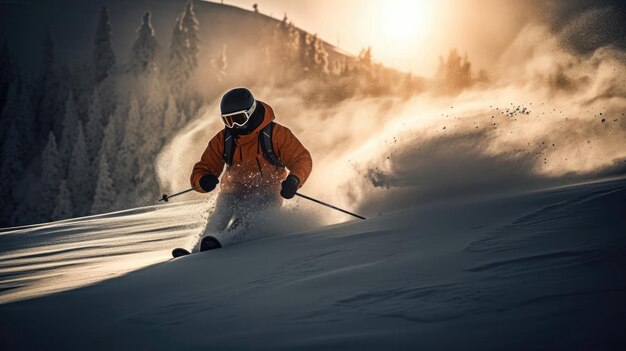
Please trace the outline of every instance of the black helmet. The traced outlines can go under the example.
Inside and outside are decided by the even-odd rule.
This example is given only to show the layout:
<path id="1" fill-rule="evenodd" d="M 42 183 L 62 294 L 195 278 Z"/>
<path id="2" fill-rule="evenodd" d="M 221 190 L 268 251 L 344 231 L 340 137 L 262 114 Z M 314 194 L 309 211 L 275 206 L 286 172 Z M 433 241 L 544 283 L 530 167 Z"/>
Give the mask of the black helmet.
<path id="1" fill-rule="evenodd" d="M 245 110 L 249 110 L 254 104 L 255 100 L 252 94 L 248 89 L 244 88 L 236 88 L 227 92 L 222 98 L 220 106 L 222 115 Z"/>

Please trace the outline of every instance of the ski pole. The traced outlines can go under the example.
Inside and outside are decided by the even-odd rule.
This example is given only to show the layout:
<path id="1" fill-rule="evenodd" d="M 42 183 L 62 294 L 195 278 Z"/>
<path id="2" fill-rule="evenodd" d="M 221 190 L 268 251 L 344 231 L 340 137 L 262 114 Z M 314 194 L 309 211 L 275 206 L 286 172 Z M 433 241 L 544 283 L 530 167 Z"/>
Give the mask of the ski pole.
<path id="1" fill-rule="evenodd" d="M 197 189 L 201 187 L 197 186 L 191 188 L 169 196 L 165 194 L 164 193 L 161 199 L 158 200 L 161 201 L 168 202 L 170 198 L 186 193 Z"/>
<path id="2" fill-rule="evenodd" d="M 328 207 L 339 211 L 353 216 L 361 219 L 365 220 L 366 218 L 348 211 L 342 209 L 324 202 L 310 197 L 296 192 L 295 195 L 296 195 L 309 200 Z"/>

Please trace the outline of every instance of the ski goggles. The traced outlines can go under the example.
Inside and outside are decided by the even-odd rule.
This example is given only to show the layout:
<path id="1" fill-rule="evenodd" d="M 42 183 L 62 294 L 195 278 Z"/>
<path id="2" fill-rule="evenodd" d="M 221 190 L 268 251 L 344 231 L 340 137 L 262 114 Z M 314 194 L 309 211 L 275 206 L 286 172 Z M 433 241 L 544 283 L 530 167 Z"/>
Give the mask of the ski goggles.
<path id="1" fill-rule="evenodd" d="M 243 110 L 225 114 L 222 114 L 222 119 L 224 123 L 228 128 L 232 128 L 235 126 L 244 126 L 255 111 L 257 103 L 255 100 L 249 110 Z"/>

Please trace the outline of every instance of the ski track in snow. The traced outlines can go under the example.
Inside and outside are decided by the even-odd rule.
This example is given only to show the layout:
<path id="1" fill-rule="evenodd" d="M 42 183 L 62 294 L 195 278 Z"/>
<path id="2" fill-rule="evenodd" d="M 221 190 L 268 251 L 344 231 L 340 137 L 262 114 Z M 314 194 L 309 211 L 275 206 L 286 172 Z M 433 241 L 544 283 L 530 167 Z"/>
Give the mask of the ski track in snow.
<path id="1" fill-rule="evenodd" d="M 4 303 L 75 288 L 118 276 L 154 263 L 161 262 L 168 257 L 173 247 L 189 245 L 189 238 L 203 227 L 191 210 L 198 207 L 199 203 L 193 202 L 156 207 L 147 207 L 95 216 L 16 228 L 0 229 L 0 303 Z"/>
<path id="2" fill-rule="evenodd" d="M 626 269 L 626 178 L 478 200 L 466 200 L 387 213 L 364 221 L 352 221 L 307 231 L 262 238 L 154 265 L 168 258 L 170 248 L 184 243 L 200 226 L 167 226 L 175 217 L 181 224 L 194 203 L 144 209 L 5 231 L 0 234 L 3 252 L 0 262 L 0 281 L 4 303 L 0 307 L 0 327 L 5 344 L 28 349 L 50 348 L 75 349 L 210 349 L 228 350 L 249 349 L 285 350 L 444 349 L 518 350 L 539 349 L 624 349 L 626 339 L 621 331 L 625 319 Z M 101 281 L 148 265 L 153 265 L 113 280 Z M 26 341 L 21 335 L 39 335 Z M 102 280 L 90 287 L 73 288 Z M 65 289 L 74 290 L 42 296 Z"/>

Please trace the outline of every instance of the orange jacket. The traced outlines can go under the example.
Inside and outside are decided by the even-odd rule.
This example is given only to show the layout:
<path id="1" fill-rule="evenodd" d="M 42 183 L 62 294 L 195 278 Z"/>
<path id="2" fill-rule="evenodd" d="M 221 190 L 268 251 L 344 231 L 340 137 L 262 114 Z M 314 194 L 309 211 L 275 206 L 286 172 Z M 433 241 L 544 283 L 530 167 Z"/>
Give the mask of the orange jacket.
<path id="1" fill-rule="evenodd" d="M 222 191 L 247 193 L 246 192 L 268 191 L 278 194 L 281 187 L 280 183 L 287 177 L 288 173 L 285 167 L 277 167 L 270 164 L 263 155 L 259 141 L 259 132 L 268 124 L 275 119 L 274 112 L 270 106 L 258 100 L 258 102 L 263 104 L 265 111 L 263 122 L 250 134 L 242 135 L 235 139 L 236 147 L 234 151 L 232 165 L 228 166 L 221 180 L 220 187 Z M 293 134 L 288 128 L 276 123 L 273 129 L 272 146 L 275 153 L 292 175 L 296 175 L 300 180 L 300 187 L 305 183 L 312 169 L 312 160 L 309 152 Z M 211 139 L 200 160 L 194 166 L 190 180 L 193 187 L 199 186 L 200 179 L 207 174 L 212 174 L 218 177 L 222 174 L 225 163 L 223 158 L 224 148 L 224 131 L 222 130 Z M 204 193 L 199 187 L 196 191 Z"/>

